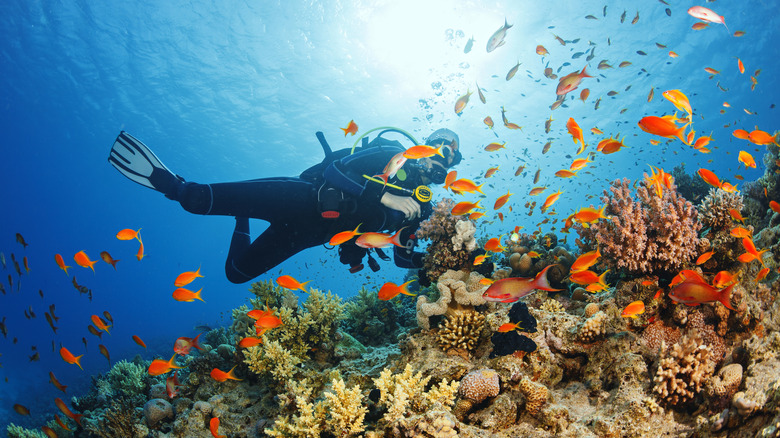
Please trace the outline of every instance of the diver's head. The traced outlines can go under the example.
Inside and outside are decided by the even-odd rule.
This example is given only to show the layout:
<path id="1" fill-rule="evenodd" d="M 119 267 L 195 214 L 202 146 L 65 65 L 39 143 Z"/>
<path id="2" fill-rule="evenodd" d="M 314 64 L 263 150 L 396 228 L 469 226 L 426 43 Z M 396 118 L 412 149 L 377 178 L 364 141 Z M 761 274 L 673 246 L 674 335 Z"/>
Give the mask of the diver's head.
<path id="1" fill-rule="evenodd" d="M 442 156 L 435 155 L 426 159 L 421 163 L 427 171 L 427 175 L 431 182 L 438 184 L 444 183 L 448 170 L 459 163 L 462 159 L 462 155 L 459 151 L 459 139 L 457 134 L 451 130 L 444 128 L 435 131 L 427 138 L 426 145 L 437 147 L 442 146 Z"/>

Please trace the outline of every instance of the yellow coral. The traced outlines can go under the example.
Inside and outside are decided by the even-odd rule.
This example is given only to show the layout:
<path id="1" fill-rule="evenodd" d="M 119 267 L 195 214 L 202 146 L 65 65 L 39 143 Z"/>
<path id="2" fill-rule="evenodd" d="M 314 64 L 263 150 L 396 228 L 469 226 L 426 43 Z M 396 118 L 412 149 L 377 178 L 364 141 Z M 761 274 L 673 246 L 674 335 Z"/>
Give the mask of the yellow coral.
<path id="1" fill-rule="evenodd" d="M 327 392 L 324 394 L 327 406 L 325 410 L 329 415 L 325 421 L 328 428 L 332 432 L 337 436 L 349 436 L 361 433 L 364 429 L 364 417 L 368 410 L 361 403 L 362 395 L 359 386 L 355 386 L 351 389 L 347 390 L 343 379 L 333 379 L 332 384 L 332 392 Z"/>
<path id="2" fill-rule="evenodd" d="M 290 438 L 319 438 L 321 433 L 320 421 L 315 414 L 315 406 L 304 397 L 298 395 L 296 402 L 299 414 L 291 417 L 282 417 L 277 419 L 272 428 L 266 429 L 263 431 L 271 437 Z"/>
<path id="3" fill-rule="evenodd" d="M 477 347 L 479 338 L 485 321 L 485 316 L 479 313 L 472 311 L 450 315 L 444 322 L 437 335 L 437 340 L 440 346 L 445 352 L 452 349 L 463 350 L 470 352 Z"/>
<path id="4" fill-rule="evenodd" d="M 526 411 L 533 415 L 537 415 L 547 401 L 549 393 L 547 387 L 541 384 L 531 381 L 528 377 L 524 377 L 520 383 L 520 390 L 525 395 L 526 401 Z"/>
<path id="5" fill-rule="evenodd" d="M 426 392 L 425 388 L 431 377 L 429 376 L 423 378 L 421 372 L 414 374 L 411 365 L 407 364 L 403 372 L 395 376 L 387 368 L 380 373 L 380 377 L 374 380 L 376 386 L 380 391 L 380 398 L 379 403 L 388 406 L 388 411 L 383 418 L 388 424 L 401 419 L 410 411 L 421 413 L 437 403 L 443 406 L 451 406 L 454 402 L 459 382 L 448 382 L 444 380 Z"/>
<path id="6" fill-rule="evenodd" d="M 283 347 L 278 341 L 271 341 L 264 335 L 262 344 L 252 347 L 243 350 L 244 356 L 244 362 L 254 374 L 270 374 L 277 382 L 281 383 L 293 377 L 296 367 L 301 360 Z"/>

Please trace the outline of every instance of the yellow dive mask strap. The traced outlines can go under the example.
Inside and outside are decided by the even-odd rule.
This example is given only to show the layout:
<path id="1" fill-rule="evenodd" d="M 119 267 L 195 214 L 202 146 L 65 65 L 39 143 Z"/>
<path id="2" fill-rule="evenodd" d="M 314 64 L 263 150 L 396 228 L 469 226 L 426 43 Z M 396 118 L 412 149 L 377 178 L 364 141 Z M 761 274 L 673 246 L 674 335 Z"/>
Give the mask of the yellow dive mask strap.
<path id="1" fill-rule="evenodd" d="M 387 186 L 406 193 L 413 197 L 420 202 L 426 203 L 431 201 L 432 196 L 432 192 L 428 186 L 424 185 L 417 186 L 414 190 L 407 189 L 390 183 L 385 184 L 385 182 L 381 179 L 370 176 L 364 174 L 363 177 L 370 181 Z"/>

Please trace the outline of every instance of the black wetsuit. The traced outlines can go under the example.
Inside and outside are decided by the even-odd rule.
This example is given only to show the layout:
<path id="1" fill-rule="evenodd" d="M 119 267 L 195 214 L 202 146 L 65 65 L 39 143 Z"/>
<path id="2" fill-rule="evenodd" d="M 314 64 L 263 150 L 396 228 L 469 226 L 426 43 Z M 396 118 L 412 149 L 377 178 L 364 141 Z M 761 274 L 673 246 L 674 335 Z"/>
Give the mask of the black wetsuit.
<path id="1" fill-rule="evenodd" d="M 358 148 L 354 153 L 329 164 L 321 176 L 306 179 L 290 177 L 266 178 L 237 182 L 208 184 L 186 183 L 179 191 L 177 199 L 185 210 L 195 214 L 235 216 L 237 221 L 226 263 L 226 276 L 232 283 L 245 283 L 266 272 L 302 250 L 326 243 L 338 232 L 353 230 L 361 223 L 359 232 L 376 231 L 394 232 L 404 227 L 400 241 L 406 248 L 394 247 L 394 260 L 396 265 L 403 268 L 419 268 L 422 264 L 422 253 L 412 251 L 417 242 L 414 236 L 421 220 L 427 219 L 431 212 L 430 203 L 421 203 L 421 217 L 408 222 L 401 212 L 387 208 L 379 202 L 385 191 L 399 195 L 407 194 L 367 179 L 363 175 L 373 176 L 381 173 L 392 157 L 405 150 L 399 143 L 378 137 L 365 148 Z M 402 167 L 403 171 L 388 181 L 392 184 L 411 189 L 421 185 L 421 170 L 410 160 Z M 335 219 L 323 218 L 320 201 L 324 192 L 344 197 L 338 208 L 340 215 Z M 353 241 L 340 245 L 341 262 L 357 266 L 367 251 L 356 246 Z M 263 219 L 271 224 L 253 243 L 250 238 L 248 218 Z"/>

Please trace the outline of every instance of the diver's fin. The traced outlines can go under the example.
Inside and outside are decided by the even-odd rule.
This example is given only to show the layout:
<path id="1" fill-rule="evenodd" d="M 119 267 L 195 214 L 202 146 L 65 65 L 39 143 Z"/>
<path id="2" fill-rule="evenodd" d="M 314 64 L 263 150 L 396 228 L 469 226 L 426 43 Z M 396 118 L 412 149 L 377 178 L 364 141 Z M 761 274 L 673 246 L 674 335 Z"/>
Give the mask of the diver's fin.
<path id="1" fill-rule="evenodd" d="M 108 160 L 117 170 L 132 181 L 163 193 L 170 198 L 175 198 L 178 188 L 183 182 L 182 178 L 172 173 L 146 145 L 125 131 L 121 131 L 113 145 Z"/>

